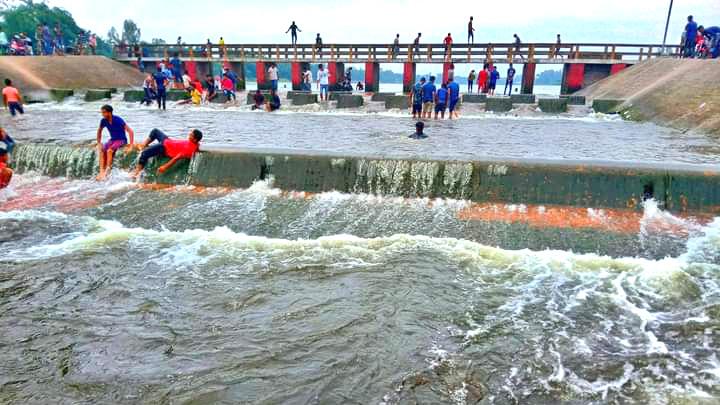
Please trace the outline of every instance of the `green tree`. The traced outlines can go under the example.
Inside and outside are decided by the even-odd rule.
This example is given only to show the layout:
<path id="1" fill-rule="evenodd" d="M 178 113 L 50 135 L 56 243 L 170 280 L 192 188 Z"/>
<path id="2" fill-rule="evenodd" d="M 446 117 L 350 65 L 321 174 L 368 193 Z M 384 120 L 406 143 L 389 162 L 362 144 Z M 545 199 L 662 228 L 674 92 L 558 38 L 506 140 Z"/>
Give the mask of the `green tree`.
<path id="1" fill-rule="evenodd" d="M 138 44 L 141 39 L 141 32 L 134 21 L 128 19 L 124 21 L 123 26 L 122 40 L 129 44 Z"/>
<path id="2" fill-rule="evenodd" d="M 120 36 L 119 36 L 115 27 L 111 27 L 111 28 L 108 33 L 108 42 L 113 45 L 118 45 L 121 41 Z"/>

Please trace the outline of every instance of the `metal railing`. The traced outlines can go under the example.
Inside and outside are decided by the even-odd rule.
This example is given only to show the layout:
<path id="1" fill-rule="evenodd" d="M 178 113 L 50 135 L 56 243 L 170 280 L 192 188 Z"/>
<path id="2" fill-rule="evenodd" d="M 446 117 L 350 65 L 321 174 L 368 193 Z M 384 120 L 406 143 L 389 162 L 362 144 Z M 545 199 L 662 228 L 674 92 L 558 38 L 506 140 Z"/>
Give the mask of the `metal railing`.
<path id="1" fill-rule="evenodd" d="M 392 44 L 331 44 L 319 46 L 307 44 L 289 45 L 247 44 L 243 45 L 229 44 L 224 46 L 199 44 L 195 45 L 142 45 L 138 48 L 125 46 L 114 46 L 114 57 L 121 61 L 135 61 L 140 53 L 145 61 L 170 59 L 177 54 L 182 59 L 212 60 L 235 62 L 245 62 L 264 61 L 281 63 L 294 62 L 319 62 L 328 61 L 351 63 L 377 62 L 392 63 L 414 62 L 419 63 L 479 63 L 506 62 L 561 63 L 565 61 L 591 60 L 602 63 L 620 63 L 625 60 L 633 62 L 662 56 L 662 44 L 608 44 L 586 43 L 556 45 L 550 43 L 522 44 L 519 48 L 514 44 L 454 44 L 448 47 L 443 44 L 402 44 L 395 48 Z M 665 46 L 671 56 L 679 56 L 682 48 L 678 45 Z"/>

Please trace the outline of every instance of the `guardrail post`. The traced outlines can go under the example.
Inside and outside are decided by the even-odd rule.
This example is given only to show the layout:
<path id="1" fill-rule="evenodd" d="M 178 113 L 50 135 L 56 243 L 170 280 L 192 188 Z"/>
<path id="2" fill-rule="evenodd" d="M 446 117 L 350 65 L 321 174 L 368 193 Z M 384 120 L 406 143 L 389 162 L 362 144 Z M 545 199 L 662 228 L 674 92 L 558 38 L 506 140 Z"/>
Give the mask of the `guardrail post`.
<path id="1" fill-rule="evenodd" d="M 653 46 L 649 47 L 648 52 L 648 57 L 647 57 L 648 59 L 652 58 L 653 54 L 653 47 L 651 47 Z"/>
<path id="2" fill-rule="evenodd" d="M 612 47 L 612 51 L 611 58 L 612 60 L 616 60 L 617 58 L 616 51 L 616 47 L 614 44 Z"/>
<path id="3" fill-rule="evenodd" d="M 427 59 L 428 61 L 432 61 L 432 45 L 428 45 L 427 50 Z"/>
<path id="4" fill-rule="evenodd" d="M 489 43 L 486 49 L 486 63 L 491 64 L 493 60 L 493 46 L 490 44 Z"/>
<path id="5" fill-rule="evenodd" d="M 643 58 L 644 50 L 645 49 L 641 47 L 639 53 L 639 60 L 641 61 Z"/>
<path id="6" fill-rule="evenodd" d="M 604 49 L 604 52 L 603 59 L 607 60 L 608 58 L 608 46 L 606 45 Z"/>
<path id="7" fill-rule="evenodd" d="M 576 44 L 575 49 L 574 59 L 579 59 L 580 53 L 580 46 Z"/>
<path id="8" fill-rule="evenodd" d="M 535 60 L 535 45 L 530 45 L 529 49 L 529 53 L 528 58 L 529 62 L 533 64 L 534 66 Z M 534 74 L 533 75 L 534 77 Z"/>

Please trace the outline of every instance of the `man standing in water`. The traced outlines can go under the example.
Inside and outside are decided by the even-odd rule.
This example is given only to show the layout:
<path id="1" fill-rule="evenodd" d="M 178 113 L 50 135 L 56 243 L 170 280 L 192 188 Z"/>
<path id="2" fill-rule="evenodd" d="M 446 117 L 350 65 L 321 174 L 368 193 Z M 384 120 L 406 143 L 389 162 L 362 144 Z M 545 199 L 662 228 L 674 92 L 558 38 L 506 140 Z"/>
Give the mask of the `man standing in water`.
<path id="1" fill-rule="evenodd" d="M 113 108 L 109 105 L 103 105 L 101 109 L 102 118 L 97 131 L 97 139 L 100 169 L 97 178 L 100 181 L 105 179 L 112 168 L 114 155 L 121 147 L 128 145 L 128 140 L 125 134 L 129 135 L 130 143 L 129 151 L 134 143 L 134 132 L 125 122 L 121 117 L 113 115 Z M 110 140 L 103 145 L 102 140 L 103 128 L 107 128 L 110 135 Z"/>
<path id="2" fill-rule="evenodd" d="M 3 102 L 6 108 L 8 108 L 12 117 L 16 116 L 16 113 L 24 114 L 23 103 L 22 97 L 18 89 L 12 86 L 12 81 L 9 79 L 5 79 L 5 87 L 2 92 L 3 98 Z"/>
<path id="3" fill-rule="evenodd" d="M 409 138 L 414 139 L 424 139 L 428 137 L 424 133 L 424 124 L 422 121 L 418 121 L 415 126 L 417 131 L 413 134 L 409 136 Z"/>
<path id="4" fill-rule="evenodd" d="M 169 85 L 169 81 L 161 66 L 158 66 L 157 70 L 153 77 L 156 83 L 157 99 L 158 109 L 166 110 L 166 105 L 167 96 L 166 87 Z"/>
<path id="5" fill-rule="evenodd" d="M 448 108 L 449 114 L 449 119 L 453 119 L 453 117 L 458 118 L 458 115 L 456 109 L 458 103 L 460 98 L 460 87 L 453 79 L 449 79 L 447 87 L 448 88 L 449 98 Z"/>
<path id="6" fill-rule="evenodd" d="M 509 68 L 507 72 L 507 76 L 504 90 L 503 94 L 504 96 L 507 92 L 507 95 L 511 95 L 512 93 L 513 82 L 516 71 L 512 63 L 510 63 Z"/>
<path id="7" fill-rule="evenodd" d="M 297 41 L 297 32 L 302 32 L 296 24 L 294 20 L 291 25 L 286 32 L 286 33 L 291 32 L 291 37 L 292 45 L 296 47 Z"/>
<path id="8" fill-rule="evenodd" d="M 133 178 L 137 178 L 141 173 L 151 158 L 164 156 L 170 158 L 168 162 L 162 165 L 158 169 L 158 174 L 162 174 L 166 172 L 179 161 L 183 159 L 191 159 L 198 150 L 200 141 L 202 140 L 203 135 L 200 130 L 194 129 L 188 134 L 187 140 L 175 140 L 170 138 L 161 131 L 157 129 L 153 129 L 146 140 L 142 144 L 138 145 L 138 150 L 142 150 L 136 168 L 132 175 Z M 154 142 L 158 142 L 152 145 L 150 145 Z"/>

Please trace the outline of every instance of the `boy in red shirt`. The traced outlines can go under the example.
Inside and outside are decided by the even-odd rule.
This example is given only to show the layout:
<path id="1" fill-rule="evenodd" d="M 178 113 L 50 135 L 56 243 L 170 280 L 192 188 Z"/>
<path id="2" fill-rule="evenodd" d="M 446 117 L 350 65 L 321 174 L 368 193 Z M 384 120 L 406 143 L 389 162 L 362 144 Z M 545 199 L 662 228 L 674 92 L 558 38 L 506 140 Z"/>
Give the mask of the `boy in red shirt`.
<path id="1" fill-rule="evenodd" d="M 8 156 L 8 152 L 4 143 L 0 143 L 0 189 L 6 188 L 9 184 L 13 175 L 13 170 L 7 167 Z"/>
<path id="2" fill-rule="evenodd" d="M 223 91 L 227 101 L 235 101 L 236 99 L 235 91 L 234 87 L 234 83 L 228 75 L 224 75 L 221 84 Z"/>
<path id="3" fill-rule="evenodd" d="M 142 151 L 138 163 L 132 177 L 137 178 L 143 170 L 150 158 L 160 156 L 165 156 L 171 158 L 168 162 L 158 168 L 158 174 L 163 174 L 181 159 L 192 159 L 193 155 L 198 151 L 199 144 L 203 136 L 201 130 L 193 129 L 189 134 L 187 140 L 175 140 L 171 139 L 161 131 L 157 129 L 153 129 L 146 140 L 137 148 Z M 158 141 L 155 145 L 150 146 L 154 141 Z"/>

